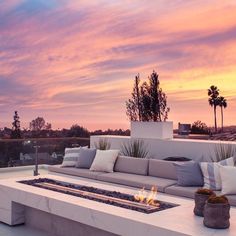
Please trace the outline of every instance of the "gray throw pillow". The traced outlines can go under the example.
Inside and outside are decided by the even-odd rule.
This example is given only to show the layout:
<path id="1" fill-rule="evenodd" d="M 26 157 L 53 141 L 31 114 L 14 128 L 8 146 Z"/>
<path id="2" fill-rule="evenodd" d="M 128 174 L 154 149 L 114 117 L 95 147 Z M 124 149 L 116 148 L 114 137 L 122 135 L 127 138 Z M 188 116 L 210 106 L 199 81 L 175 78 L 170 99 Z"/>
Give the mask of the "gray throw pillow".
<path id="1" fill-rule="evenodd" d="M 84 168 L 89 169 L 91 166 L 95 157 L 96 153 L 96 149 L 81 149 L 79 155 L 78 159 L 77 160 L 76 167 L 79 168 Z"/>
<path id="2" fill-rule="evenodd" d="M 203 176 L 201 170 L 199 163 L 192 161 L 187 161 L 189 162 L 181 163 L 174 163 L 175 167 L 176 167 L 177 177 L 177 184 L 180 186 L 203 186 L 204 184 Z"/>

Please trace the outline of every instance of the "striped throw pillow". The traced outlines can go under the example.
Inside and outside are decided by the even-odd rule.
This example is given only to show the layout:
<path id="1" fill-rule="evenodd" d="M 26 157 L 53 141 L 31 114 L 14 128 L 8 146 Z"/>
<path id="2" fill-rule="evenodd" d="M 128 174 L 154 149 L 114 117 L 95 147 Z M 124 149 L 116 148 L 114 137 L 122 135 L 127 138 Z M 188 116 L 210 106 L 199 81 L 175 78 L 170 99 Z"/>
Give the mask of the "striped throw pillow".
<path id="1" fill-rule="evenodd" d="M 82 149 L 86 149 L 89 147 L 87 146 L 82 146 L 84 147 L 69 148 L 65 148 L 65 153 L 61 167 L 75 167 L 80 154 L 80 150 Z"/>
<path id="2" fill-rule="evenodd" d="M 86 149 L 88 148 L 88 146 L 85 146 L 81 147 L 69 148 L 65 148 L 65 154 L 72 153 L 79 153 L 81 148 Z"/>
<path id="3" fill-rule="evenodd" d="M 76 164 L 79 156 L 79 152 L 75 152 L 73 153 L 65 153 L 61 167 L 75 167 Z"/>
<path id="4" fill-rule="evenodd" d="M 206 188 L 214 190 L 221 190 L 222 187 L 220 174 L 219 165 L 228 166 L 234 166 L 234 157 L 230 157 L 230 158 L 223 160 L 219 162 L 201 162 L 200 165 L 204 179 L 204 188 Z"/>

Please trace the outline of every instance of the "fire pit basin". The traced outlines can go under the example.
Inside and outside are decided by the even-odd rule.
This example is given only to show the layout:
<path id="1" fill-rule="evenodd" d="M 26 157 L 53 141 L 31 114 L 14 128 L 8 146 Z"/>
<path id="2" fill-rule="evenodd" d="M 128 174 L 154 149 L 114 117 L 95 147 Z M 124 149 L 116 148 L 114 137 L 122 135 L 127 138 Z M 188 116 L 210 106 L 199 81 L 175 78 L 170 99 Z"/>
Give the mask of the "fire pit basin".
<path id="1" fill-rule="evenodd" d="M 25 180 L 19 181 L 19 183 L 26 184 L 32 186 L 50 190 L 70 195 L 100 202 L 132 210 L 148 214 L 155 212 L 164 210 L 178 206 L 179 205 L 171 203 L 155 200 L 154 199 L 154 204 L 146 204 L 145 201 L 141 202 L 136 199 L 134 195 L 122 193 L 121 192 L 105 190 L 103 189 L 83 185 L 73 184 L 66 182 L 51 179 L 47 178 L 37 178 L 39 179 Z"/>

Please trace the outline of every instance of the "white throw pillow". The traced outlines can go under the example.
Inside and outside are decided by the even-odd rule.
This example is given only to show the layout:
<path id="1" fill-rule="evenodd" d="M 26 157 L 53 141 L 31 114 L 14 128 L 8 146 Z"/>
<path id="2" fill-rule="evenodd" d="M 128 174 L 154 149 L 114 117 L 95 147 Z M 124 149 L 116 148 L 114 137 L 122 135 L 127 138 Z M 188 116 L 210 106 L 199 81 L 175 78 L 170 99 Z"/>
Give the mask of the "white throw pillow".
<path id="1" fill-rule="evenodd" d="M 235 185 L 236 177 L 236 167 L 228 166 L 219 166 L 220 170 L 220 173 L 222 185 L 222 194 L 236 194 L 236 183 Z"/>
<path id="2" fill-rule="evenodd" d="M 201 168 L 204 179 L 204 188 L 206 188 L 214 190 L 221 190 L 221 180 L 220 176 L 219 165 L 226 166 L 234 166 L 234 157 L 230 157 L 230 158 L 223 160 L 219 162 L 203 162 L 199 163 Z"/>
<path id="3" fill-rule="evenodd" d="M 119 150 L 97 150 L 96 155 L 92 164 L 90 168 L 91 171 L 96 171 L 109 172 L 113 172 L 114 165 L 118 156 L 119 152 Z"/>

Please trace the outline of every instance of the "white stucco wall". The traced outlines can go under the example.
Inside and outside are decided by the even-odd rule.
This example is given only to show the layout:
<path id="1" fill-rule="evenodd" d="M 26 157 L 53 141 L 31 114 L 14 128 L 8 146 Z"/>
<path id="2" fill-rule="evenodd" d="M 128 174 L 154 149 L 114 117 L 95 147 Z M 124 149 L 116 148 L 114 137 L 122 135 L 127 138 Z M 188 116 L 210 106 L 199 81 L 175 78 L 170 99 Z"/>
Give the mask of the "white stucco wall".
<path id="1" fill-rule="evenodd" d="M 155 139 L 141 138 L 147 146 L 149 151 L 149 155 L 151 158 L 162 159 L 166 157 L 173 156 L 179 156 L 188 157 L 194 160 L 204 160 L 209 161 L 211 156 L 214 157 L 215 155 L 215 150 L 216 146 L 220 143 L 226 145 L 232 145 L 236 147 L 236 142 L 232 142 L 212 141 L 204 140 L 182 139 L 175 139 L 167 140 Z M 129 142 L 131 139 L 131 137 L 123 136 L 109 136 L 103 135 L 105 136 L 91 136 L 90 141 L 90 146 L 94 148 L 94 143 L 98 142 L 102 137 L 102 139 L 106 138 L 111 144 L 111 149 L 121 149 L 122 144 Z"/>

